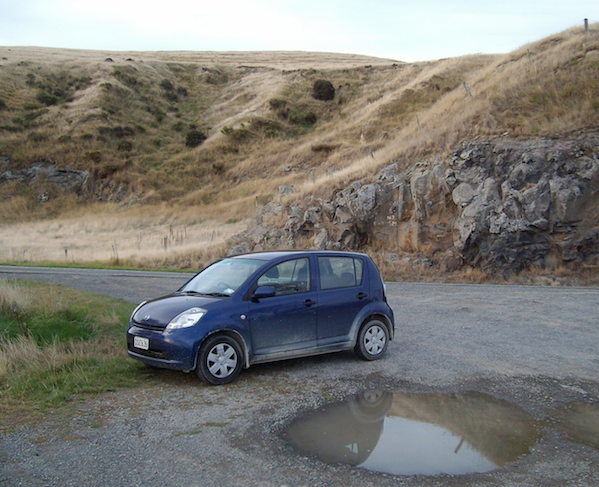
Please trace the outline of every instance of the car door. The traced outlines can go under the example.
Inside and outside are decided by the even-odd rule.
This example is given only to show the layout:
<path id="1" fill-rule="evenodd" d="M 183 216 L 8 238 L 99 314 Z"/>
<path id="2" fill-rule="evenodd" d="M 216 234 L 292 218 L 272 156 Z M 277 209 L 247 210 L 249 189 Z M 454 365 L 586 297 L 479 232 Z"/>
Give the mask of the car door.
<path id="1" fill-rule="evenodd" d="M 319 291 L 318 322 L 318 340 L 319 346 L 335 345 L 336 344 L 345 345 L 351 342 L 350 332 L 353 321 L 363 308 L 369 304 L 371 300 L 364 262 L 361 258 L 352 256 L 318 256 L 318 281 Z"/>
<path id="2" fill-rule="evenodd" d="M 270 297 L 258 299 L 249 299 L 249 323 L 254 355 L 258 360 L 263 359 L 283 357 L 287 354 L 292 355 L 300 350 L 312 348 L 317 345 L 317 294 L 313 289 L 310 261 L 308 257 L 291 259 L 273 266 L 267 270 L 259 277 L 254 285 L 254 289 L 265 286 L 274 287 L 275 295 Z"/>

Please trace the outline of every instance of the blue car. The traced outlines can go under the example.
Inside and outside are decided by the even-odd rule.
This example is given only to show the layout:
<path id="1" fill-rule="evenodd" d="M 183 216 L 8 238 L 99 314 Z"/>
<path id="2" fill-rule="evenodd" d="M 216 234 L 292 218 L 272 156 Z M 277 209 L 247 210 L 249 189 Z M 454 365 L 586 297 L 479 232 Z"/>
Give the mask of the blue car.
<path id="1" fill-rule="evenodd" d="M 317 251 L 281 251 L 239 255 L 218 260 L 197 274 L 173 294 L 142 303 L 132 313 L 127 336 L 129 356 L 152 366 L 187 371 L 195 370 L 199 377 L 211 384 L 220 385 L 233 381 L 242 369 L 254 364 L 352 349 L 365 360 L 375 360 L 383 357 L 394 334 L 394 315 L 387 302 L 385 287 L 378 269 L 368 256 L 360 253 Z"/>

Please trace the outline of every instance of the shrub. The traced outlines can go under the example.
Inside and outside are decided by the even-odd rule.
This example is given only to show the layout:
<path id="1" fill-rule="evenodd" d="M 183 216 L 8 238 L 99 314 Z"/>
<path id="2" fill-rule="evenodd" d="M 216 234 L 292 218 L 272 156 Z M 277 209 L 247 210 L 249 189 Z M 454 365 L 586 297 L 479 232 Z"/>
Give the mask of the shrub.
<path id="1" fill-rule="evenodd" d="M 4 100 L 0 99 L 0 110 L 2 110 L 6 108 L 6 102 L 5 104 Z"/>
<path id="2" fill-rule="evenodd" d="M 313 89 L 313 96 L 315 99 L 324 101 L 333 100 L 335 96 L 335 89 L 331 82 L 326 80 L 319 79 L 314 82 Z"/>
<path id="3" fill-rule="evenodd" d="M 289 122 L 293 123 L 297 125 L 306 126 L 312 126 L 318 121 L 318 117 L 312 110 L 301 107 L 297 109 L 290 112 L 288 118 Z"/>
<path id="4" fill-rule="evenodd" d="M 132 151 L 133 147 L 132 143 L 131 142 L 126 140 L 123 140 L 118 143 L 117 148 L 119 151 L 124 152 L 128 152 Z"/>
<path id="5" fill-rule="evenodd" d="M 269 104 L 271 109 L 276 111 L 281 109 L 285 107 L 287 105 L 287 101 L 283 99 L 280 99 L 274 98 L 268 101 Z"/>
<path id="6" fill-rule="evenodd" d="M 118 126 L 113 128 L 105 127 L 99 127 L 98 130 L 101 135 L 110 135 L 116 138 L 130 137 L 135 135 L 135 130 L 131 127 L 126 127 Z"/>
<path id="7" fill-rule="evenodd" d="M 95 163 L 100 163 L 102 158 L 102 155 L 100 151 L 89 151 L 91 152 L 86 152 L 86 157 L 91 161 Z"/>
<path id="8" fill-rule="evenodd" d="M 163 79 L 160 84 L 160 86 L 163 90 L 168 91 L 172 91 L 174 90 L 174 86 L 171 81 L 170 81 L 167 79 Z"/>
<path id="9" fill-rule="evenodd" d="M 40 91 L 37 95 L 37 100 L 41 103 L 47 106 L 55 105 L 58 101 L 57 97 L 48 93 L 44 91 Z"/>
<path id="10" fill-rule="evenodd" d="M 208 137 L 202 132 L 197 130 L 192 130 L 186 134 L 186 146 L 192 148 L 196 147 L 203 143 Z"/>
<path id="11" fill-rule="evenodd" d="M 176 92 L 174 91 L 165 91 L 163 94 L 164 98 L 170 102 L 174 102 L 173 103 L 178 101 L 178 96 Z"/>
<path id="12" fill-rule="evenodd" d="M 34 142 L 42 142 L 48 140 L 48 136 L 45 134 L 37 132 L 33 132 L 28 135 L 29 139 Z"/>

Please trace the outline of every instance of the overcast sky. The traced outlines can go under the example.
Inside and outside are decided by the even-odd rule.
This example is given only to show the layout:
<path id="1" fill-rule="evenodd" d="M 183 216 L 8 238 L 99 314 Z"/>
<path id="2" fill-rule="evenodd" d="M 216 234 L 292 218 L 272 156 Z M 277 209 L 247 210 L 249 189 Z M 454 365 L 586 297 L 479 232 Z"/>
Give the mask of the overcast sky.
<path id="1" fill-rule="evenodd" d="M 293 50 L 362 54 L 410 62 L 452 57 L 474 53 L 507 53 L 525 44 L 575 26 L 582 26 L 586 17 L 591 23 L 599 21 L 599 0 L 273 0 L 11 0 L 0 0 L 0 46 L 38 46 L 106 50 L 194 50 L 198 51 Z"/>

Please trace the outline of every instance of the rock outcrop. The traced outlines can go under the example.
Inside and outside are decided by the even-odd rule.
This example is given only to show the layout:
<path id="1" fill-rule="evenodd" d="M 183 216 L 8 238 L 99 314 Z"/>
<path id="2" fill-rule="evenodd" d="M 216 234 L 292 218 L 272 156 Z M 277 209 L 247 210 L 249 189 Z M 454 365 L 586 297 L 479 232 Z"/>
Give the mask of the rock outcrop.
<path id="1" fill-rule="evenodd" d="M 51 163 L 45 162 L 36 162 L 25 168 L 13 168 L 10 159 L 3 156 L 0 160 L 2 164 L 0 167 L 0 184 L 9 181 L 16 181 L 31 185 L 32 182 L 45 180 L 52 183 L 66 191 L 80 194 L 84 191 L 86 182 L 88 181 L 89 172 L 82 170 L 76 170 L 67 166 L 61 167 Z"/>
<path id="2" fill-rule="evenodd" d="M 98 201 L 107 201 L 119 203 L 129 200 L 129 205 L 139 201 L 140 197 L 135 195 L 132 197 L 129 188 L 104 177 L 97 177 L 96 171 L 79 170 L 66 166 L 61 166 L 48 162 L 35 162 L 26 167 L 16 167 L 8 157 L 0 156 L 0 186 L 9 182 L 18 182 L 35 188 L 42 192 L 37 196 L 38 201 L 43 202 L 49 200 L 48 188 L 53 187 L 65 193 L 73 194 L 86 199 Z"/>
<path id="3" fill-rule="evenodd" d="M 254 225 L 234 240 L 231 253 L 277 248 L 287 248 L 307 244 L 322 249 L 358 249 L 367 244 L 379 245 L 392 252 L 406 252 L 443 262 L 458 261 L 490 271 L 518 272 L 531 267 L 554 268 L 560 265 L 599 265 L 599 134 L 591 133 L 568 139 L 517 140 L 502 138 L 465 142 L 447 158 L 419 162 L 403 173 L 397 163 L 383 168 L 376 177 L 376 181 L 366 184 L 356 181 L 327 200 L 309 197 L 298 204 L 270 203 L 263 208 Z M 270 222 L 281 221 L 281 212 L 287 217 L 283 228 L 274 226 Z"/>

